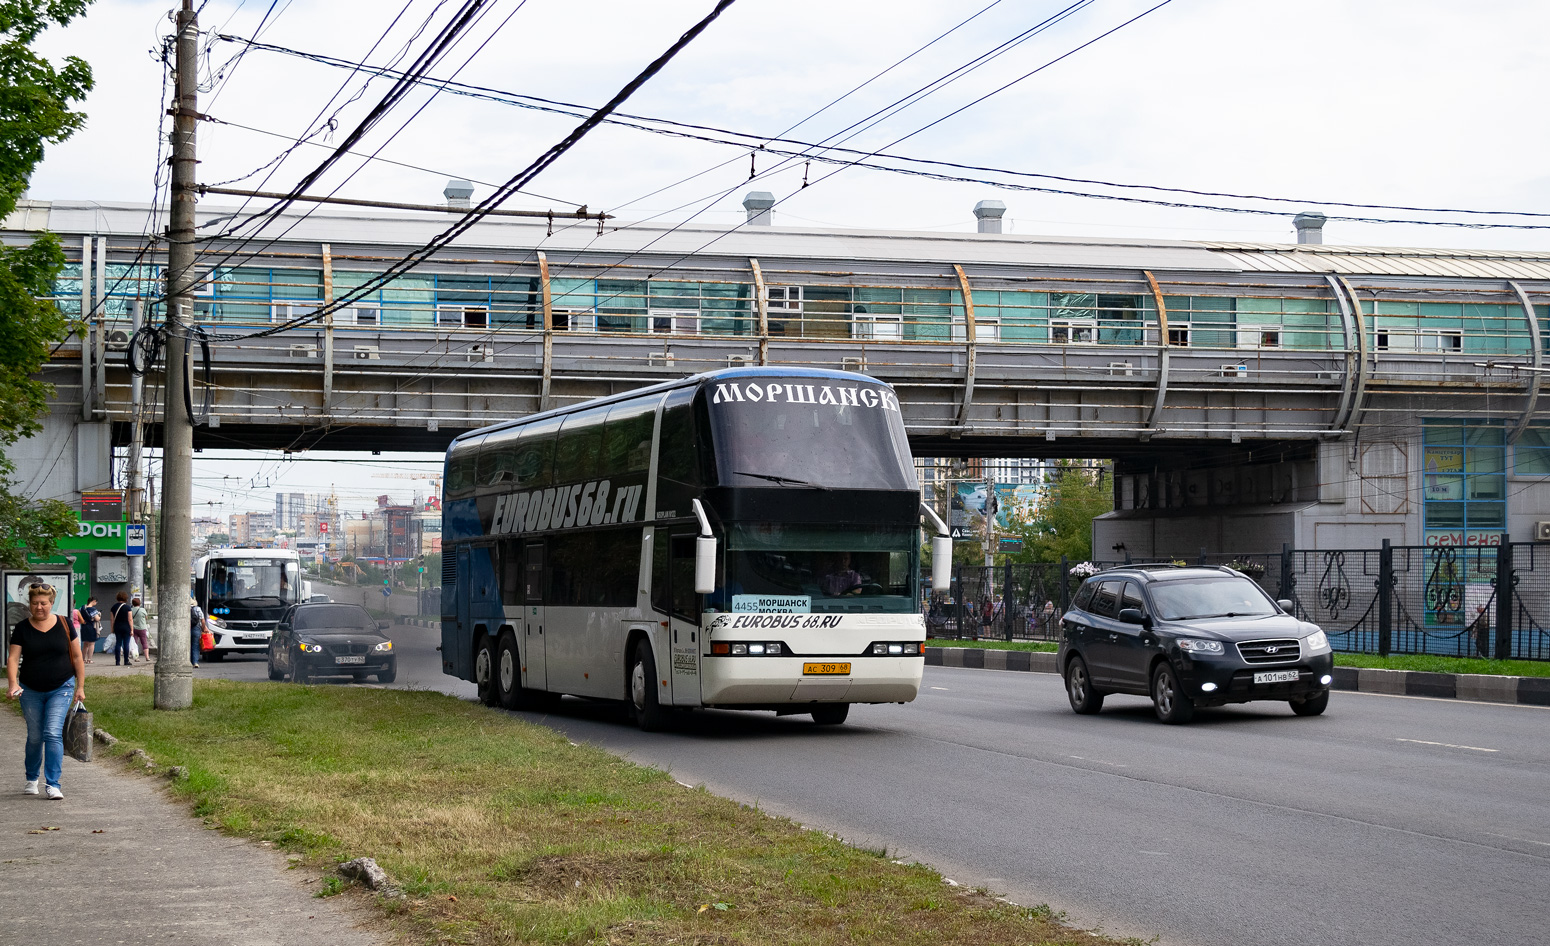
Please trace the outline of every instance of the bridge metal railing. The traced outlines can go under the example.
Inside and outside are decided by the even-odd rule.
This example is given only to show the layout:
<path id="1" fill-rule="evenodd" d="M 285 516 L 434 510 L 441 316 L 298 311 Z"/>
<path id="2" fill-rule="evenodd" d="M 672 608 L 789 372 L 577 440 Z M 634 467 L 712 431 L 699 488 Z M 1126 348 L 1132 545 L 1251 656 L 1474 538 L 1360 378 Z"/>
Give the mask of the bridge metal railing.
<path id="1" fill-rule="evenodd" d="M 1292 601 L 1294 614 L 1323 628 L 1336 652 L 1550 660 L 1550 543 L 1512 543 L 1503 536 L 1500 544 L 1464 548 L 1445 546 L 1398 546 L 1385 543 L 1379 548 L 1310 550 L 1287 547 L 1278 552 L 1157 556 L 1150 562 L 1181 565 L 1224 565 L 1243 571 L 1275 599 Z M 1080 563 L 1050 563 L 955 566 L 949 591 L 925 596 L 928 635 L 940 638 L 1046 641 L 1059 639 L 1059 619 L 1085 577 L 1104 569 L 1133 563 L 1107 561 Z"/>

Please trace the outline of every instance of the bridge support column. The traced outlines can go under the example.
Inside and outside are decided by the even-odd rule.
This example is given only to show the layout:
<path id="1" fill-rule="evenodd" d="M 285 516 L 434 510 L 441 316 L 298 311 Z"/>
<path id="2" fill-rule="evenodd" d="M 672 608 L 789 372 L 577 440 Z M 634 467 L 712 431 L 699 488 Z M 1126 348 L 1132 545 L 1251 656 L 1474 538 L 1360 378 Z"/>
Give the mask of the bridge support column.
<path id="1" fill-rule="evenodd" d="M 1508 432 L 1507 443 L 1514 444 L 1528 425 L 1537 409 L 1537 401 L 1540 392 L 1544 358 L 1544 350 L 1536 311 L 1525 290 L 1515 281 L 1509 281 L 1509 285 L 1518 298 L 1526 319 L 1531 348 L 1531 369 L 1527 380 L 1526 401 L 1523 412 L 1515 426 Z"/>
<path id="2" fill-rule="evenodd" d="M 326 415 L 331 414 L 334 373 L 334 313 L 330 310 L 325 313 L 324 324 L 323 359 L 324 363 L 322 405 L 322 412 Z M 331 261 L 331 244 L 322 244 L 323 292 L 323 303 L 326 309 L 333 301 L 333 277 Z"/>
<path id="3" fill-rule="evenodd" d="M 547 411 L 551 406 L 553 322 L 551 286 L 546 254 L 538 250 L 537 255 L 541 281 L 541 299 L 543 326 L 542 339 L 540 397 L 539 411 Z"/>
<path id="4" fill-rule="evenodd" d="M 976 376 L 977 358 L 976 344 L 977 340 L 976 324 L 970 284 L 961 265 L 954 263 L 954 269 L 958 278 L 963 298 L 965 313 L 966 358 L 964 390 L 957 421 L 960 430 L 967 426 L 972 406 Z"/>
<path id="5" fill-rule="evenodd" d="M 755 306 L 759 344 L 758 365 L 763 366 L 768 364 L 769 331 L 768 326 L 767 295 L 761 265 L 755 257 L 749 259 L 754 280 L 755 294 Z"/>
<path id="6" fill-rule="evenodd" d="M 81 382 L 81 419 L 88 422 L 94 419 L 92 410 L 93 396 L 92 354 L 93 350 L 90 316 L 91 307 L 89 274 L 91 269 L 92 236 L 82 237 L 80 294 Z"/>
<path id="7" fill-rule="evenodd" d="M 1143 435 L 1143 439 L 1149 438 L 1154 431 L 1158 429 L 1158 422 L 1165 404 L 1169 380 L 1170 364 L 1169 332 L 1166 305 L 1158 283 L 1151 271 L 1142 270 L 1143 274 L 1152 292 L 1158 315 L 1159 346 L 1158 351 L 1158 382 L 1154 401 L 1146 423 L 1147 433 Z"/>

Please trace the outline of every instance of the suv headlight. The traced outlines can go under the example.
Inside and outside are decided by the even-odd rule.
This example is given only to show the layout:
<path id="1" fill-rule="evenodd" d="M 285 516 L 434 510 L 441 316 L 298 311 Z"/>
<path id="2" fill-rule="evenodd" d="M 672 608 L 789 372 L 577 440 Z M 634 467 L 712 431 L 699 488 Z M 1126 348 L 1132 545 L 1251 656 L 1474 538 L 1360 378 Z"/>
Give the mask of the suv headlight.
<path id="1" fill-rule="evenodd" d="M 1304 639 L 1303 644 L 1306 653 L 1312 655 L 1330 652 L 1331 648 L 1326 633 L 1321 630 L 1317 630 Z"/>
<path id="2" fill-rule="evenodd" d="M 1189 639 L 1185 638 L 1177 641 L 1179 648 L 1187 653 L 1198 654 L 1222 654 L 1224 649 L 1222 642 L 1217 640 Z"/>
<path id="3" fill-rule="evenodd" d="M 382 652 L 391 651 L 393 647 L 392 641 L 385 641 L 375 645 L 374 651 Z"/>
<path id="4" fill-rule="evenodd" d="M 324 650 L 322 645 L 302 642 L 298 646 L 303 652 L 314 653 L 320 653 Z"/>

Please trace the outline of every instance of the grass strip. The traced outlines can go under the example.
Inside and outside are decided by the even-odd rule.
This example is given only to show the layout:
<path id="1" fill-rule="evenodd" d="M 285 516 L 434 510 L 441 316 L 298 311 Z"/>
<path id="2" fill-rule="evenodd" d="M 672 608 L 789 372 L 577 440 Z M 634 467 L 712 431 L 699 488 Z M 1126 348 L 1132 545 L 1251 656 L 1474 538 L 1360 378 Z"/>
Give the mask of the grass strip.
<path id="1" fill-rule="evenodd" d="M 1052 641 L 1025 641 L 946 639 L 929 639 L 924 643 L 929 647 L 945 647 L 1034 652 L 1057 652 L 1058 644 Z"/>
<path id="2" fill-rule="evenodd" d="M 194 813 L 236 835 L 271 841 L 325 872 L 349 857 L 373 856 L 407 895 L 380 903 L 409 938 L 434 943 L 780 944 L 1062 944 L 1096 946 L 1118 942 L 1063 926 L 1049 907 L 1019 908 L 977 890 L 950 886 L 931 868 L 894 863 L 883 851 L 867 851 L 711 794 L 682 787 L 664 772 L 639 766 L 513 716 L 433 692 L 197 680 L 193 710 L 163 713 L 151 709 L 151 677 L 95 678 L 92 705 L 100 725 L 121 739 L 117 753 L 143 747 L 162 765 L 185 765 L 190 774 L 171 788 L 191 803 Z M 318 895 L 344 889 L 331 878 Z"/>
<path id="3" fill-rule="evenodd" d="M 1475 658 L 1462 658 L 1433 655 L 1391 655 L 1386 657 L 1374 655 L 1335 653 L 1336 666 L 1464 674 L 1482 674 L 1539 677 L 1550 677 L 1550 661 L 1506 660 Z"/>

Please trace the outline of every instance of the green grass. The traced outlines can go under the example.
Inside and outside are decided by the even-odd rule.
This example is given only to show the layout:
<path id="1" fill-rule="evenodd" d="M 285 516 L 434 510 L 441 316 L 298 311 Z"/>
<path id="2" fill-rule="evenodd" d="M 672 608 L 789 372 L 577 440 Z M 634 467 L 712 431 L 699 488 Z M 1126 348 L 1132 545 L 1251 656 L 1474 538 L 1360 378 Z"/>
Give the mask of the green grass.
<path id="1" fill-rule="evenodd" d="M 1447 673 L 1550 677 L 1550 661 L 1504 660 L 1423 655 L 1393 655 L 1386 657 L 1374 655 L 1336 653 L 1334 659 L 1338 666 Z"/>
<path id="2" fill-rule="evenodd" d="M 1037 652 L 1056 652 L 1058 648 L 1057 642 L 1033 641 L 1013 641 L 982 639 L 978 640 L 945 639 L 929 639 L 924 643 L 929 647 L 948 647 Z"/>
<path id="3" fill-rule="evenodd" d="M 147 677 L 98 678 L 93 685 L 96 722 L 122 740 L 108 755 L 144 747 L 161 765 L 186 765 L 189 776 L 167 787 L 208 822 L 236 835 L 270 841 L 324 872 L 350 857 L 372 856 L 406 892 L 406 899 L 378 901 L 401 936 L 410 942 L 480 944 L 842 944 L 1113 946 L 1115 941 L 1065 927 L 1047 907 L 1019 908 L 978 891 L 946 885 L 935 870 L 892 862 L 886 851 L 863 850 L 748 807 L 679 785 L 665 772 L 638 766 L 513 716 L 432 692 L 197 680 L 193 710 L 161 713 L 151 709 L 152 679 Z M 317 893 L 327 897 L 344 889 L 338 879 L 326 879 Z"/>

